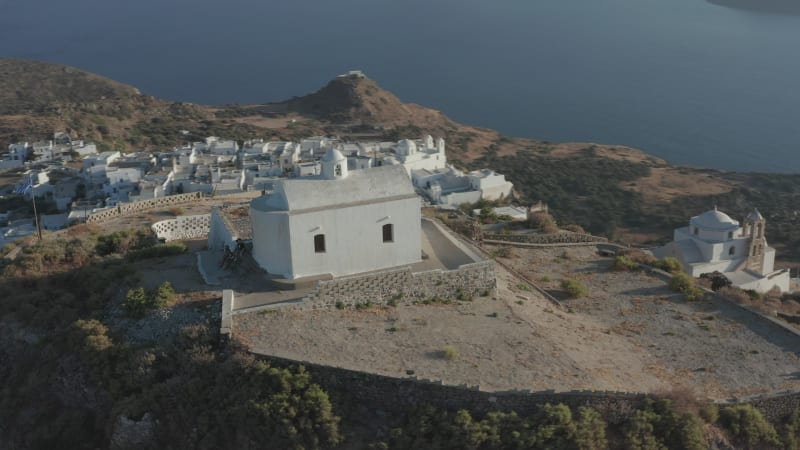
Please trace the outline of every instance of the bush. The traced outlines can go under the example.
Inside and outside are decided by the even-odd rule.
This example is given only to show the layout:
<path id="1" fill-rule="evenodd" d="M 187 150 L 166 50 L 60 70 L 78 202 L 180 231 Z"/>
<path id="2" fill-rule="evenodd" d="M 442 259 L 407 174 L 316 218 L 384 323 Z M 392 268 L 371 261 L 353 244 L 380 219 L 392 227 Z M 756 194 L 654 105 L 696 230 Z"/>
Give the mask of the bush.
<path id="1" fill-rule="evenodd" d="M 555 233 L 559 231 L 554 218 L 548 213 L 542 212 L 530 214 L 529 224 L 530 223 L 530 228 L 538 230 L 544 233 Z"/>
<path id="2" fill-rule="evenodd" d="M 136 289 L 132 289 L 128 291 L 122 306 L 129 317 L 136 318 L 142 318 L 150 308 L 150 302 L 144 288 L 141 287 Z"/>
<path id="3" fill-rule="evenodd" d="M 175 303 L 175 293 L 174 289 L 169 281 L 165 281 L 159 286 L 154 294 L 152 303 L 154 307 L 161 308 L 171 306 Z"/>
<path id="4" fill-rule="evenodd" d="M 443 348 L 442 353 L 443 358 L 447 360 L 453 360 L 458 357 L 458 351 L 452 346 L 448 345 Z"/>
<path id="5" fill-rule="evenodd" d="M 672 276 L 669 283 L 669 287 L 674 291 L 683 294 L 688 301 L 693 301 L 702 299 L 705 293 L 697 287 L 694 278 L 685 273 L 681 272 Z"/>
<path id="6" fill-rule="evenodd" d="M 657 268 L 673 274 L 679 273 L 684 269 L 680 261 L 675 258 L 671 257 L 666 257 L 653 263 L 653 266 Z"/>
<path id="7" fill-rule="evenodd" d="M 639 269 L 639 264 L 635 262 L 624 255 L 620 255 L 616 256 L 612 264 L 612 269 L 616 271 L 633 271 Z"/>
<path id="8" fill-rule="evenodd" d="M 725 429 L 729 431 L 732 437 L 749 448 L 762 448 L 766 445 L 780 446 L 780 441 L 777 433 L 775 429 L 763 416 L 760 411 L 751 405 L 745 404 L 724 407 L 720 412 L 720 423 Z"/>
<path id="9" fill-rule="evenodd" d="M 588 295 L 588 289 L 582 281 L 575 279 L 568 278 L 561 281 L 561 288 L 572 298 L 579 298 Z"/>

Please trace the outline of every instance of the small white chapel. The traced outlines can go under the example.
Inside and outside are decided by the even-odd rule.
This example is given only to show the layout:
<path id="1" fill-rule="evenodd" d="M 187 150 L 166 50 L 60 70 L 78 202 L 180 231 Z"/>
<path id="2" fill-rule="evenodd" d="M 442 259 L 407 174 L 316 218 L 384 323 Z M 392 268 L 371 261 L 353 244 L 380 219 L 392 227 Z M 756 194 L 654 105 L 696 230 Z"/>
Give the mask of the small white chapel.
<path id="1" fill-rule="evenodd" d="M 656 257 L 674 257 L 682 263 L 685 272 L 694 277 L 717 271 L 723 273 L 737 288 L 750 289 L 764 293 L 777 286 L 782 292 L 788 292 L 790 288 L 790 274 L 788 269 L 774 270 L 775 249 L 768 245 L 765 236 L 765 218 L 756 210 L 747 215 L 742 226 L 735 220 L 715 208 L 691 218 L 687 227 L 675 229 L 673 241 L 664 246 L 651 250 Z"/>
<path id="2" fill-rule="evenodd" d="M 272 192 L 253 200 L 250 205 L 253 241 L 252 255 L 256 262 L 270 274 L 290 279 L 330 275 L 336 277 L 417 263 L 421 258 L 421 223 L 420 200 L 415 191 L 405 166 L 399 165 L 388 165 L 367 170 L 348 171 L 347 158 L 338 150 L 330 148 L 321 160 L 321 175 L 278 180 Z"/>

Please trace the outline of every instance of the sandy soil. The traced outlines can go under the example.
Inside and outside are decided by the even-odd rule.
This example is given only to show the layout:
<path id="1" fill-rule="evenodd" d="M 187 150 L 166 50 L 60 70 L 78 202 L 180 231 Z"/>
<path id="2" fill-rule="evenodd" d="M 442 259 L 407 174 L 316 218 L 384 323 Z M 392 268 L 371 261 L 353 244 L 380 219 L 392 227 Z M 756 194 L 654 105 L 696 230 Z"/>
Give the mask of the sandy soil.
<path id="1" fill-rule="evenodd" d="M 576 273 L 590 285 L 592 294 L 584 299 L 567 302 L 567 308 L 559 309 L 499 266 L 497 295 L 451 305 L 422 305 L 405 307 L 305 313 L 281 311 L 244 314 L 235 317 L 234 332 L 257 352 L 395 376 L 408 376 L 409 371 L 421 378 L 440 379 L 450 384 L 478 385 L 484 390 L 525 389 L 542 390 L 601 389 L 646 392 L 661 392 L 687 386 L 695 391 L 716 398 L 800 387 L 800 363 L 789 344 L 761 336 L 767 332 L 740 322 L 736 312 L 713 304 L 688 305 L 671 295 L 662 282 L 643 274 L 607 272 L 607 261 L 594 256 L 591 250 L 580 250 L 567 261 L 556 251 L 522 250 L 510 263 L 537 280 L 546 275 L 558 280 L 565 273 Z M 444 354 L 445 347 L 452 347 L 459 355 L 449 360 Z M 536 267 L 548 267 L 537 273 Z"/>

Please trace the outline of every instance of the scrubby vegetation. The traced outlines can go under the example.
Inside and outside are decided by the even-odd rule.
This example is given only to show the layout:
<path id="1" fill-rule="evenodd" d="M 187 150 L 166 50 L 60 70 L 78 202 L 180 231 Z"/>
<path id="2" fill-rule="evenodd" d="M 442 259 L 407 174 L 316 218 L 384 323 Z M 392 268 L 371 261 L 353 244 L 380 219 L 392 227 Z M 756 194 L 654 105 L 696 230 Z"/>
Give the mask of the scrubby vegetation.
<path id="1" fill-rule="evenodd" d="M 569 297 L 574 298 L 579 298 L 588 295 L 588 289 L 584 283 L 578 279 L 566 278 L 561 281 L 561 289 L 565 291 Z"/>
<path id="2" fill-rule="evenodd" d="M 236 346 L 222 347 L 213 326 L 201 323 L 185 327 L 176 339 L 144 345 L 130 345 L 106 314 L 112 299 L 123 289 L 128 290 L 125 301 L 134 313 L 140 307 L 163 307 L 173 302 L 175 293 L 169 283 L 163 283 L 151 293 L 134 286 L 140 282 L 135 268 L 125 259 L 145 236 L 138 233 L 99 234 L 98 230 L 85 226 L 70 230 L 63 238 L 50 238 L 26 248 L 14 262 L 4 268 L 0 283 L 0 374 L 0 446 L 14 448 L 106 448 L 118 416 L 146 421 L 153 430 L 152 445 L 158 448 L 329 448 L 341 441 L 340 424 L 327 395 L 302 368 L 278 369 L 252 358 Z"/>
<path id="3" fill-rule="evenodd" d="M 696 286 L 696 282 L 694 278 L 684 272 L 680 272 L 673 275 L 669 283 L 669 287 L 674 291 L 683 294 L 686 299 L 690 301 L 700 300 L 704 297 L 704 292 Z"/>

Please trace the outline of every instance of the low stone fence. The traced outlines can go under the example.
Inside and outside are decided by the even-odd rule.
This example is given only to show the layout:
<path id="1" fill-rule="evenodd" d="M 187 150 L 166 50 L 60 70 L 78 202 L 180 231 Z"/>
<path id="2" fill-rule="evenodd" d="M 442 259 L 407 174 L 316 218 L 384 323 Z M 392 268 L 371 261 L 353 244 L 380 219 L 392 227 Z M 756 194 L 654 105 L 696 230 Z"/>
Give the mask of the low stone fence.
<path id="1" fill-rule="evenodd" d="M 158 238 L 167 241 L 198 238 L 207 236 L 210 228 L 210 213 L 203 215 L 179 216 L 174 219 L 165 220 L 154 223 L 151 228 Z"/>
<path id="2" fill-rule="evenodd" d="M 496 285 L 494 266 L 494 261 L 489 260 L 463 265 L 454 270 L 434 270 L 412 274 L 411 267 L 405 267 L 327 280 L 319 281 L 315 290 L 292 308 L 307 310 L 319 310 L 357 306 L 365 304 L 386 305 L 393 301 L 399 304 L 411 304 L 416 301 L 439 299 L 465 299 L 492 293 Z"/>
<path id="3" fill-rule="evenodd" d="M 586 234 L 569 232 L 565 231 L 546 234 L 484 234 L 483 237 L 484 242 L 491 241 L 498 241 L 511 243 L 547 245 L 568 244 L 587 244 L 608 242 L 607 238 Z"/>
<path id="4" fill-rule="evenodd" d="M 195 192 L 193 193 L 181 194 L 162 197 L 121 204 L 114 208 L 91 214 L 87 219 L 87 223 L 99 223 L 129 214 L 143 212 L 151 209 L 176 206 L 203 201 L 205 198 L 201 192 Z"/>
<path id="5" fill-rule="evenodd" d="M 565 392 L 520 390 L 493 392 L 481 391 L 478 387 L 445 385 L 440 381 L 420 380 L 415 377 L 398 378 L 264 355 L 255 355 L 276 367 L 303 366 L 311 373 L 313 381 L 319 384 L 327 391 L 338 393 L 351 401 L 372 411 L 400 415 L 422 405 L 428 404 L 451 411 L 465 409 L 474 414 L 482 415 L 492 411 L 514 411 L 523 416 L 533 414 L 540 405 L 562 403 L 571 407 L 589 406 L 597 410 L 612 424 L 618 424 L 629 418 L 648 395 L 644 394 L 607 391 L 573 391 Z"/>
<path id="6" fill-rule="evenodd" d="M 403 414 L 421 405 L 428 404 L 451 411 L 465 409 L 474 414 L 482 415 L 492 411 L 514 411 L 523 416 L 535 413 L 540 405 L 561 403 L 573 408 L 584 406 L 592 407 L 602 414 L 610 424 L 619 424 L 631 417 L 647 398 L 653 398 L 654 394 L 620 392 L 616 391 L 567 391 L 563 392 L 518 390 L 490 392 L 480 390 L 479 386 L 447 385 L 439 381 L 426 380 L 415 377 L 399 378 L 265 355 L 256 354 L 257 357 L 277 367 L 287 367 L 301 365 L 312 375 L 312 379 L 327 391 L 336 393 L 372 411 L 381 411 L 388 414 Z M 778 421 L 800 409 L 800 392 L 784 392 L 715 402 L 721 406 L 739 404 L 755 405 L 769 420 Z"/>

